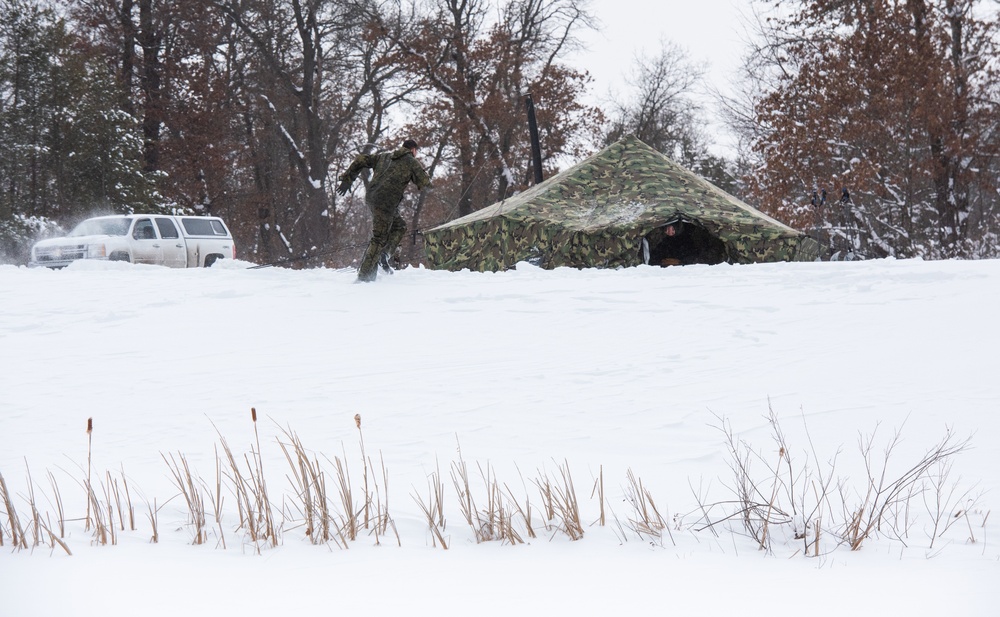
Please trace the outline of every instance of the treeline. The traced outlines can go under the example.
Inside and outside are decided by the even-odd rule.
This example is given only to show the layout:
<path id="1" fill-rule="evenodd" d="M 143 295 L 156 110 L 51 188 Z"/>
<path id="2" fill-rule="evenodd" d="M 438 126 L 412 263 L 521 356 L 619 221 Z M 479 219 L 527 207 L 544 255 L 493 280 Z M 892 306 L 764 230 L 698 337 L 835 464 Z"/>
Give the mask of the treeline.
<path id="1" fill-rule="evenodd" d="M 996 19 L 980 15 L 982 2 L 774 1 L 760 3 L 783 15 L 768 22 L 750 59 L 742 102 L 729 101 L 732 125 L 743 140 L 738 160 L 711 155 L 703 111 L 694 103 L 700 70 L 671 44 L 631 66 L 630 89 L 600 107 L 584 104 L 593 87 L 588 74 L 567 62 L 582 30 L 596 23 L 579 0 L 429 0 L 385 3 L 361 0 L 0 0 L 0 259 L 24 264 L 28 246 L 38 234 L 94 214 L 162 211 L 222 215 L 234 230 L 242 258 L 261 263 L 289 260 L 304 266 L 349 264 L 360 255 L 370 225 L 361 190 L 341 198 L 334 192 L 335 178 L 359 151 L 395 146 L 408 136 L 421 143 L 420 157 L 434 177 L 434 190 L 409 196 L 402 207 L 411 231 L 404 248 L 409 259 L 420 259 L 419 230 L 477 210 L 529 185 L 533 176 L 524 102 L 529 93 L 536 103 L 545 177 L 629 132 L 778 218 L 826 238 L 846 254 L 985 257 L 996 254 L 998 164 Z M 825 188 L 830 197 L 813 207 L 808 196 Z M 850 203 L 839 202 L 843 187 L 850 190 Z"/>
<path id="2" fill-rule="evenodd" d="M 816 230 L 841 253 L 872 257 L 982 258 L 998 256 L 1000 204 L 1000 62 L 997 3 L 974 0 L 772 0 L 762 5 L 759 41 L 747 64 L 749 100 L 754 104 L 741 114 L 743 131 L 755 165 L 748 175 L 750 195 L 767 211 L 801 229 Z"/>
<path id="3" fill-rule="evenodd" d="M 576 30 L 591 18 L 572 0 L 518 0 L 499 7 L 479 0 L 443 0 L 415 5 L 357 0 L 66 0 L 50 7 L 40 0 L 1 0 L 0 5 L 0 93 L 0 219 L 7 227 L 7 252 L 24 253 L 13 239 L 30 237 L 52 222 L 67 223 L 96 212 L 179 210 L 224 216 L 234 229 L 243 258 L 264 262 L 323 253 L 312 265 L 355 258 L 369 217 L 359 194 L 341 199 L 333 192 L 334 179 L 361 150 L 395 146 L 409 136 L 422 144 L 421 158 L 436 178 L 434 193 L 406 206 L 413 230 L 470 212 L 525 185 L 531 171 L 523 97 L 531 92 L 538 101 L 538 121 L 549 173 L 558 157 L 580 157 L 598 140 L 604 116 L 579 102 L 589 81 L 585 74 L 562 63 Z"/>

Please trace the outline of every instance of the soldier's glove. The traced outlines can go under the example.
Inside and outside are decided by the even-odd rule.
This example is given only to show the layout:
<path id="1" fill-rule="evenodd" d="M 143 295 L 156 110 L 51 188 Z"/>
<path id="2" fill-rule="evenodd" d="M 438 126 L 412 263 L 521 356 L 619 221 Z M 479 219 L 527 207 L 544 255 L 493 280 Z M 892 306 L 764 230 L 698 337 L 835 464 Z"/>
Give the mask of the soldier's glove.
<path id="1" fill-rule="evenodd" d="M 343 180 L 338 186 L 336 190 L 337 193 L 342 196 L 347 194 L 351 186 L 351 182 L 347 180 Z"/>

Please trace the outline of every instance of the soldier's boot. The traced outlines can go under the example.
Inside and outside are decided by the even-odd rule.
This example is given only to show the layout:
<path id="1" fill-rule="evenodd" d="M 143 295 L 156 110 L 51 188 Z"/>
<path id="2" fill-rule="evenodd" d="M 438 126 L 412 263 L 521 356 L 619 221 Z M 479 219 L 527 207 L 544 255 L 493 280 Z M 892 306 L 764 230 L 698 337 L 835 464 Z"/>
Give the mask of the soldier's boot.
<path id="1" fill-rule="evenodd" d="M 394 269 L 393 266 L 394 261 L 390 258 L 390 254 L 386 252 L 382 254 L 379 260 L 379 265 L 383 271 L 388 274 L 392 274 Z"/>
<path id="2" fill-rule="evenodd" d="M 370 245 L 363 258 L 358 271 L 358 276 L 357 280 L 361 282 L 371 282 L 375 280 L 377 275 L 379 264 L 378 258 L 381 252 L 374 246 Z"/>

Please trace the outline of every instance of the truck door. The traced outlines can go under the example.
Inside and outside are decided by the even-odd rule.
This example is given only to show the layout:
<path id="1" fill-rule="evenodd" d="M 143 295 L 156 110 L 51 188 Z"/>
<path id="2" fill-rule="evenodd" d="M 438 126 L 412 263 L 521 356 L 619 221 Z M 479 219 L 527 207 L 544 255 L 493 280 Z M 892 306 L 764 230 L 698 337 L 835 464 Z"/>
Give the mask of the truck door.
<path id="1" fill-rule="evenodd" d="M 162 264 L 163 251 L 160 239 L 158 237 L 152 220 L 148 218 L 138 218 L 134 226 L 132 234 L 133 242 L 133 262 L 143 264 Z"/>
<path id="2" fill-rule="evenodd" d="M 154 220 L 162 242 L 163 259 L 162 264 L 168 267 L 179 268 L 183 268 L 187 267 L 187 257 L 186 246 L 174 222 L 170 218 L 164 217 L 156 217 Z"/>

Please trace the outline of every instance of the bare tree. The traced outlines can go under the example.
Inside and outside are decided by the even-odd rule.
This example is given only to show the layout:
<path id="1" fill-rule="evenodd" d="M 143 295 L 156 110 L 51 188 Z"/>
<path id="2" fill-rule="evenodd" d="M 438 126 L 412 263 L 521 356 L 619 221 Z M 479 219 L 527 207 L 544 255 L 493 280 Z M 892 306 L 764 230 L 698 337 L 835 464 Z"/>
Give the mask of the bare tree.
<path id="1" fill-rule="evenodd" d="M 685 156 L 685 151 L 702 140 L 697 114 L 702 110 L 694 96 L 694 89 L 704 74 L 704 69 L 691 63 L 687 53 L 677 45 L 662 40 L 659 53 L 653 57 L 642 55 L 638 56 L 626 82 L 629 88 L 629 96 L 614 100 L 614 110 L 606 142 L 610 144 L 626 134 L 632 134 L 654 148 L 679 160 Z"/>
<path id="2" fill-rule="evenodd" d="M 236 59 L 241 65 L 246 135 L 256 141 L 255 147 L 265 164 L 258 161 L 255 184 L 259 190 L 273 190 L 273 182 L 282 176 L 281 163 L 272 157 L 275 138 L 284 144 L 282 154 L 297 182 L 287 190 L 292 198 L 273 202 L 259 210 L 278 232 L 276 240 L 292 258 L 303 258 L 316 253 L 328 253 L 335 242 L 336 220 L 328 182 L 334 164 L 353 154 L 358 135 L 366 133 L 362 141 L 376 140 L 384 130 L 384 115 L 404 97 L 392 87 L 400 70 L 393 62 L 390 46 L 373 35 L 368 12 L 360 4 L 317 0 L 283 0 L 271 3 L 218 0 L 216 5 L 234 25 L 238 37 Z M 261 229 L 273 227 L 262 223 Z"/>
<path id="3" fill-rule="evenodd" d="M 216 4 L 246 39 L 248 49 L 254 56 L 261 79 L 255 93 L 263 105 L 256 108 L 263 113 L 271 112 L 272 127 L 285 139 L 290 163 L 299 179 L 298 191 L 303 197 L 302 209 L 291 220 L 292 228 L 284 230 L 287 248 L 293 257 L 302 257 L 329 244 L 331 225 L 329 219 L 330 206 L 326 190 L 326 182 L 329 163 L 326 147 L 329 127 L 321 108 L 324 84 L 327 37 L 337 33 L 323 3 L 315 0 L 263 3 L 226 0 Z"/>
<path id="4" fill-rule="evenodd" d="M 590 24 L 590 16 L 576 0 L 518 0 L 503 4 L 496 21 L 486 19 L 490 5 L 482 0 L 434 0 L 428 12 L 421 15 L 416 29 L 402 30 L 394 20 L 383 21 L 383 32 L 394 41 L 406 60 L 411 77 L 423 85 L 428 95 L 418 105 L 427 126 L 441 121 L 448 125 L 451 139 L 447 157 L 457 179 L 457 215 L 464 215 L 510 193 L 511 189 L 525 185 L 530 162 L 530 145 L 527 139 L 523 97 L 531 92 L 538 104 L 540 131 L 546 155 L 550 159 L 572 148 L 574 129 L 584 133 L 601 115 L 577 102 L 588 78 L 560 63 L 562 56 L 575 45 L 574 32 Z"/>
<path id="5" fill-rule="evenodd" d="M 604 140 L 607 145 L 626 135 L 633 135 L 652 147 L 731 193 L 738 190 L 727 161 L 710 152 L 704 112 L 696 91 L 702 84 L 705 68 L 691 61 L 686 51 L 677 45 L 666 41 L 661 41 L 658 53 L 652 56 L 638 55 L 626 80 L 627 88 L 625 96 L 613 96 L 611 121 Z"/>

